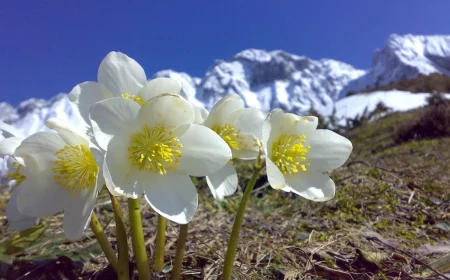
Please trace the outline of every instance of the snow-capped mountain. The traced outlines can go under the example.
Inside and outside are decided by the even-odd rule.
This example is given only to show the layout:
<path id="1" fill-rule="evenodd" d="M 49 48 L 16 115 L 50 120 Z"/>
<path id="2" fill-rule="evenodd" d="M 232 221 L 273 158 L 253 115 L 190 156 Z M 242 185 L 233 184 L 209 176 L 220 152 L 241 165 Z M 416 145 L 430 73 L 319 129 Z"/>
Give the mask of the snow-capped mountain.
<path id="1" fill-rule="evenodd" d="M 338 100 L 335 104 L 336 112 L 335 117 L 338 121 L 337 124 L 341 125 L 345 125 L 347 119 L 352 119 L 363 114 L 367 106 L 367 112 L 372 112 L 379 103 L 383 103 L 386 107 L 398 112 L 407 111 L 421 107 L 427 104 L 427 99 L 432 94 L 428 93 L 414 93 L 396 90 L 392 90 L 388 91 L 376 91 L 369 94 L 357 94 Z M 450 94 L 444 94 L 445 99 L 450 99 Z"/>
<path id="2" fill-rule="evenodd" d="M 220 98 L 229 93 L 235 93 L 241 95 L 248 106 L 269 110 L 279 108 L 296 113 L 305 113 L 312 107 L 325 115 L 330 114 L 334 104 L 339 105 L 346 100 L 340 100 L 348 91 L 355 91 L 415 77 L 419 74 L 439 73 L 450 76 L 450 36 L 435 36 L 391 35 L 385 47 L 375 52 L 373 59 L 373 67 L 367 71 L 357 69 L 345 63 L 329 59 L 315 60 L 281 51 L 269 51 L 250 49 L 240 52 L 228 60 L 217 60 L 207 71 L 203 78 L 192 77 L 188 74 L 169 70 L 157 72 L 153 77 L 170 77 L 179 81 L 190 102 L 196 105 L 210 109 Z M 0 120 L 13 125 L 27 135 L 46 129 L 43 122 L 50 117 L 57 117 L 77 126 L 80 125 L 65 94 L 59 94 L 49 100 L 33 99 L 22 102 L 16 109 L 6 103 L 0 103 Z M 358 97 L 358 101 L 351 106 L 365 108 L 367 97 Z M 406 103 L 411 100 L 405 97 Z M 338 111 L 343 116 L 347 115 Z"/>
<path id="3" fill-rule="evenodd" d="M 341 90 L 350 81 L 364 75 L 365 71 L 356 69 L 345 63 L 329 59 L 324 59 L 317 61 L 301 56 L 294 55 L 283 51 L 274 51 L 270 52 L 256 49 L 248 49 L 237 54 L 230 60 L 217 60 L 206 73 L 203 79 L 192 78 L 185 73 L 179 73 L 169 70 L 162 71 L 155 74 L 155 77 L 169 77 L 179 80 L 183 86 L 183 89 L 193 103 L 201 102 L 209 110 L 220 98 L 229 93 L 235 93 L 241 96 L 245 101 L 247 106 L 268 110 L 272 108 L 282 108 L 288 111 L 299 113 L 308 111 L 311 106 L 318 108 L 330 107 L 337 98 Z"/>
<path id="4" fill-rule="evenodd" d="M 0 103 L 0 121 L 8 123 L 12 125 L 22 132 L 25 137 L 36 132 L 49 130 L 44 124 L 44 123 L 48 118 L 55 117 L 67 122 L 72 125 L 81 129 L 82 127 L 80 121 L 72 111 L 71 105 L 67 97 L 67 94 L 61 93 L 48 100 L 38 99 L 33 98 L 22 102 L 16 109 L 6 103 Z"/>
<path id="5" fill-rule="evenodd" d="M 383 49 L 375 51 L 373 58 L 372 67 L 367 73 L 349 82 L 347 86 L 341 92 L 340 97 L 344 97 L 349 92 L 358 92 L 370 88 L 387 85 L 391 83 L 403 80 L 416 78 L 419 74 L 428 75 L 433 73 L 437 73 L 450 76 L 450 36 L 437 35 L 431 36 L 415 36 L 410 34 L 402 36 L 395 34 L 390 36 L 386 45 Z"/>

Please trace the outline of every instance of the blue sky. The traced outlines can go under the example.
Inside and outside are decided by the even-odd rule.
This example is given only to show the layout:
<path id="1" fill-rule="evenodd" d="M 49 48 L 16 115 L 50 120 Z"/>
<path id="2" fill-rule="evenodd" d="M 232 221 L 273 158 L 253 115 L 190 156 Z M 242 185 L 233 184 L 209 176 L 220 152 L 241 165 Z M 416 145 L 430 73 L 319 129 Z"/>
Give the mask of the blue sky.
<path id="1" fill-rule="evenodd" d="M 113 50 L 123 52 L 135 59 L 144 67 L 148 77 L 160 70 L 169 69 L 186 72 L 193 76 L 202 76 L 215 59 L 229 59 L 236 53 L 247 48 L 259 48 L 268 50 L 281 49 L 300 55 L 304 55 L 314 59 L 331 58 L 346 62 L 360 68 L 370 68 L 373 51 L 383 46 L 390 34 L 450 34 L 449 16 L 450 0 L 421 1 L 417 0 L 344 0 L 293 0 L 289 1 L 261 0 L 198 0 L 148 1 L 30 0 L 3 1 L 0 6 L 0 102 L 5 101 L 14 105 L 30 97 L 48 98 L 60 92 L 68 92 L 78 83 L 90 80 L 95 81 L 99 63 L 108 52 Z"/>

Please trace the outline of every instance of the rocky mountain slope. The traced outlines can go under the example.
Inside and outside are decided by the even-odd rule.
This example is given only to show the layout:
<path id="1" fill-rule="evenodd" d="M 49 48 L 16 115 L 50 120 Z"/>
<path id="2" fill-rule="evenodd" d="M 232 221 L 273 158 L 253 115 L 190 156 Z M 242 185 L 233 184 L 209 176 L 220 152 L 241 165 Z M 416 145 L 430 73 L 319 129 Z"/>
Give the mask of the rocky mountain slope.
<path id="1" fill-rule="evenodd" d="M 255 49 L 248 49 L 238 53 L 229 60 L 216 60 L 202 78 L 192 77 L 188 74 L 167 70 L 158 72 L 152 77 L 172 77 L 180 82 L 184 91 L 191 102 L 209 109 L 223 96 L 228 93 L 235 93 L 241 95 L 248 106 L 269 110 L 277 108 L 300 114 L 308 112 L 311 107 L 325 115 L 330 114 L 334 105 L 338 100 L 340 105 L 338 109 L 346 107 L 344 98 L 350 92 L 358 92 L 365 89 L 413 78 L 420 74 L 426 75 L 437 73 L 450 76 L 450 36 L 418 36 L 408 35 L 400 36 L 395 34 L 390 36 L 386 45 L 383 49 L 375 51 L 372 68 L 366 71 L 358 69 L 346 63 L 330 59 L 313 60 L 303 56 L 299 56 L 282 51 L 267 51 Z M 11 124 L 28 135 L 45 129 L 43 122 L 50 117 L 59 117 L 77 126 L 78 121 L 72 112 L 66 94 L 59 94 L 49 100 L 28 99 L 15 108 L 6 103 L 0 103 L 0 120 Z M 365 108 L 372 99 L 359 98 L 357 106 Z M 345 112 L 336 112 L 341 116 L 345 116 Z"/>

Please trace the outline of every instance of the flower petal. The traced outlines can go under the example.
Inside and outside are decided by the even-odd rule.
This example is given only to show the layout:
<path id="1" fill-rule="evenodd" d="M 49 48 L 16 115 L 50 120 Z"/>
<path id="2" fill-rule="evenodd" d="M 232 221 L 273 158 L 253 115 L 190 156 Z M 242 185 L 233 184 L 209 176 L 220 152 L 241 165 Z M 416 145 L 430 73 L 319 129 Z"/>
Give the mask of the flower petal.
<path id="1" fill-rule="evenodd" d="M 103 174 L 104 182 L 107 188 L 112 195 L 117 196 L 122 196 L 122 192 L 114 185 L 111 175 L 108 168 L 107 164 L 104 162 L 102 166 L 102 170 Z M 132 197 L 135 198 L 138 196 L 136 194 L 136 197 Z"/>
<path id="2" fill-rule="evenodd" d="M 270 119 L 271 119 L 271 114 L 269 114 L 269 115 L 264 122 L 262 129 L 262 136 L 261 143 L 264 150 L 264 152 L 267 156 L 268 152 L 269 138 L 270 138 L 271 128 L 272 127 Z"/>
<path id="3" fill-rule="evenodd" d="M 15 128 L 3 122 L 0 122 L 0 129 L 2 132 L 3 137 L 7 138 L 12 137 L 22 137 L 24 136 L 22 132 Z"/>
<path id="4" fill-rule="evenodd" d="M 24 139 L 20 137 L 10 137 L 0 141 L 0 158 L 2 158 L 7 155 L 13 155 L 17 147 L 21 144 Z"/>
<path id="5" fill-rule="evenodd" d="M 23 140 L 21 144 L 17 148 L 14 153 L 15 157 L 22 158 L 28 170 L 37 173 L 41 170 L 48 168 L 52 165 L 52 160 L 56 159 L 55 153 L 64 147 L 66 144 L 57 133 L 51 132 L 38 132 Z"/>
<path id="6" fill-rule="evenodd" d="M 6 162 L 6 166 L 7 170 L 14 170 L 17 168 L 13 165 L 15 165 L 15 163 L 20 163 L 18 164 L 23 165 L 23 161 L 20 157 L 19 160 L 21 161 L 18 161 L 15 157 L 9 156 L 8 158 L 7 156 Z"/>
<path id="7" fill-rule="evenodd" d="M 103 60 L 99 66 L 98 75 L 98 82 L 107 88 L 117 97 L 121 96 L 121 94 L 127 94 L 137 95 L 140 90 L 146 83 L 146 76 L 144 70 L 135 60 L 120 52 L 110 52 Z"/>
<path id="8" fill-rule="evenodd" d="M 21 183 L 18 189 L 17 200 L 17 208 L 20 213 L 27 216 L 34 217 L 51 216 L 64 209 L 65 206 L 70 195 L 69 191 L 55 183 L 52 170 L 43 170 L 33 176 L 28 175 L 26 179 Z"/>
<path id="9" fill-rule="evenodd" d="M 329 200 L 333 198 L 335 194 L 335 185 L 330 177 L 321 173 L 315 172 L 301 172 L 294 175 L 290 175 L 286 176 L 286 184 L 290 187 L 292 192 L 297 194 L 307 199 L 315 201 L 325 201 Z"/>
<path id="10" fill-rule="evenodd" d="M 191 104 L 178 95 L 163 94 L 153 98 L 147 101 L 141 109 L 137 117 L 140 126 L 148 125 L 149 129 L 156 126 L 162 126 L 168 128 L 173 128 L 185 124 L 190 124 L 194 122 L 195 116 L 194 110 Z"/>
<path id="11" fill-rule="evenodd" d="M 99 101 L 109 98 L 113 97 L 112 93 L 106 89 L 102 90 L 101 85 L 95 82 L 85 82 L 79 84 L 75 86 L 69 94 L 68 97 L 71 102 L 73 110 L 82 117 L 86 124 L 90 124 L 89 117 L 89 112 L 92 106 Z"/>
<path id="12" fill-rule="evenodd" d="M 179 161 L 178 166 L 188 174 L 192 176 L 205 176 L 216 172 L 226 165 L 231 158 L 232 153 L 229 147 L 223 139 L 212 130 L 204 126 L 194 124 L 179 126 L 173 133 L 178 136 L 180 143 L 184 146 L 181 150 L 182 155 Z M 184 134 L 180 135 L 181 130 Z"/>
<path id="13" fill-rule="evenodd" d="M 81 239 L 87 226 L 90 221 L 91 215 L 94 208 L 97 196 L 97 188 L 96 186 L 90 189 L 79 191 L 68 199 L 65 206 L 64 211 L 63 227 L 66 238 L 73 241 Z"/>
<path id="14" fill-rule="evenodd" d="M 192 219 L 198 206 L 198 197 L 196 189 L 189 176 L 185 174 L 181 174 L 174 172 L 168 172 L 167 174 L 163 175 L 148 173 L 149 177 L 144 186 L 143 186 L 145 198 L 147 201 L 156 212 L 170 220 L 179 224 L 188 224 Z"/>
<path id="15" fill-rule="evenodd" d="M 268 158 L 266 158 L 266 166 L 268 181 L 272 188 L 277 189 L 283 189 L 285 186 L 285 178 L 284 176 L 277 166 Z"/>
<path id="16" fill-rule="evenodd" d="M 346 138 L 332 131 L 319 129 L 314 133 L 310 139 L 307 139 L 307 144 L 311 146 L 311 150 L 306 156 L 311 159 L 310 168 L 319 172 L 324 172 L 333 170 L 343 165 L 350 156 L 352 149 L 352 143 Z"/>
<path id="17" fill-rule="evenodd" d="M 141 172 L 131 165 L 128 156 L 128 150 L 129 136 L 125 135 L 115 135 L 108 144 L 107 151 L 108 151 L 105 156 L 105 163 L 107 166 L 103 168 L 105 180 L 108 188 L 117 194 L 132 198 L 136 198 L 143 192 L 138 183 L 139 176 Z"/>
<path id="18" fill-rule="evenodd" d="M 11 194 L 11 196 L 5 211 L 6 216 L 9 221 L 9 225 L 13 230 L 17 231 L 21 231 L 26 229 L 32 226 L 36 223 L 37 219 L 38 218 L 23 215 L 18 211 L 17 206 L 17 197 L 18 191 L 17 191 L 20 186 L 15 188 Z"/>
<path id="19" fill-rule="evenodd" d="M 92 106 L 90 113 L 90 118 L 96 140 L 98 144 L 102 149 L 106 150 L 109 142 L 114 135 L 126 132 L 133 129 L 132 123 L 133 124 L 141 108 L 139 104 L 131 100 L 122 98 L 111 98 L 100 102 L 99 102 Z"/>
<path id="20" fill-rule="evenodd" d="M 277 126 L 280 121 L 280 120 L 284 113 L 282 109 L 277 108 L 273 110 L 272 110 L 269 115 L 267 119 L 272 124 Z"/>
<path id="21" fill-rule="evenodd" d="M 270 112 L 270 113 L 264 122 L 262 130 L 262 145 L 264 149 L 266 155 L 270 155 L 271 152 L 272 142 L 275 136 L 279 136 L 280 135 L 275 135 L 274 131 L 275 131 L 281 117 L 284 113 L 283 110 L 279 109 L 275 109 Z"/>
<path id="22" fill-rule="evenodd" d="M 224 124 L 234 125 L 239 115 L 232 115 L 232 111 L 233 112 L 237 110 L 244 109 L 245 103 L 239 95 L 235 94 L 228 94 L 216 103 L 210 112 L 204 124 L 205 126 L 212 127 L 216 125 L 226 125 Z"/>
<path id="23" fill-rule="evenodd" d="M 54 130 L 58 132 L 59 136 L 69 145 L 82 145 L 89 146 L 89 142 L 87 138 L 83 135 L 83 133 L 79 131 L 75 128 L 68 125 L 67 122 L 54 118 L 49 118 L 45 123 L 45 125 L 49 128 Z"/>
<path id="24" fill-rule="evenodd" d="M 318 118 L 314 116 L 302 116 L 304 117 L 300 117 L 300 118 L 296 124 L 294 125 L 292 133 L 299 135 L 303 135 L 307 137 L 307 138 L 312 136 L 315 132 L 317 128 L 318 124 Z"/>
<path id="25" fill-rule="evenodd" d="M 304 135 L 309 138 L 316 128 L 318 122 L 316 117 L 309 116 L 307 117 L 303 117 L 290 113 L 276 114 L 276 115 L 271 117 L 271 124 L 272 130 L 270 134 L 272 139 L 278 139 L 281 134 L 291 134 Z"/>
<path id="26" fill-rule="evenodd" d="M 160 77 L 151 80 L 140 90 L 139 94 L 141 98 L 145 101 L 147 101 L 152 98 L 161 95 L 165 93 L 172 94 L 180 94 L 181 86 L 179 82 L 173 79 L 164 77 Z"/>
<path id="27" fill-rule="evenodd" d="M 235 167 L 232 163 L 228 163 L 217 172 L 213 173 L 206 177 L 207 183 L 213 195 L 216 200 L 223 201 L 225 196 L 231 195 L 236 191 L 238 183 L 238 178 Z"/>
<path id="28" fill-rule="evenodd" d="M 264 122 L 268 115 L 268 113 L 258 109 L 254 108 L 245 108 L 242 113 L 239 117 L 235 124 L 236 128 L 241 130 L 241 133 L 250 134 L 254 136 L 259 139 L 262 139 L 262 130 Z"/>
<path id="29" fill-rule="evenodd" d="M 241 144 L 239 148 L 239 150 L 233 149 L 232 152 L 233 158 L 241 159 L 246 160 L 250 160 L 254 159 L 258 156 L 259 152 L 259 146 L 257 141 L 258 141 L 253 135 L 247 134 L 241 134 Z"/>
<path id="30" fill-rule="evenodd" d="M 105 181 L 103 173 L 103 169 L 105 156 L 105 152 L 101 150 L 96 146 L 93 144 L 91 144 L 90 150 L 93 156 L 95 161 L 97 164 L 99 168 L 99 171 L 97 175 L 97 183 L 99 190 L 100 191 L 102 187 L 105 183 Z"/>
<path id="31" fill-rule="evenodd" d="M 193 105 L 193 106 L 195 113 L 195 117 L 194 124 L 202 124 L 207 118 L 209 113 L 205 108 L 198 106 Z"/>

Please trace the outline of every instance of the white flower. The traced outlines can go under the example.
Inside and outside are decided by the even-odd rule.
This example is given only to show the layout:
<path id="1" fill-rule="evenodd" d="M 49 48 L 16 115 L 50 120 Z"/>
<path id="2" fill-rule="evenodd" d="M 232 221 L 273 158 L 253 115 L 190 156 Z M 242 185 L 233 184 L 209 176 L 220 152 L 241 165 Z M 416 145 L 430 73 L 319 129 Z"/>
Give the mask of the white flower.
<path id="1" fill-rule="evenodd" d="M 82 237 L 84 231 L 90 220 L 91 214 L 95 205 L 97 194 L 101 184 L 98 179 L 100 172 L 98 166 L 102 164 L 103 156 L 95 146 L 91 146 L 85 135 L 78 132 L 55 119 L 49 119 L 45 124 L 58 132 L 39 132 L 24 139 L 14 152 L 14 156 L 23 160 L 22 166 L 26 166 L 21 172 L 25 178 L 14 193 L 15 199 L 9 203 L 16 203 L 16 208 L 20 214 L 31 217 L 49 216 L 64 210 L 64 217 L 63 226 L 66 237 L 72 240 L 76 240 Z"/>
<path id="2" fill-rule="evenodd" d="M 113 98 L 96 103 L 91 109 L 90 116 L 97 142 L 107 149 L 103 169 L 107 186 L 113 194 L 136 198 L 143 194 L 150 205 L 161 215 L 180 224 L 188 223 L 192 218 L 198 205 L 198 198 L 196 189 L 188 175 L 195 176 L 202 176 L 216 171 L 223 167 L 231 158 L 231 152 L 227 144 L 213 131 L 206 127 L 194 124 L 195 114 L 193 107 L 185 100 L 177 95 L 164 94 L 151 99 L 141 107 L 137 103 L 121 98 Z"/>
<path id="3" fill-rule="evenodd" d="M 8 180 L 13 183 L 14 188 L 11 194 L 11 196 L 5 212 L 9 222 L 9 226 L 14 230 L 20 231 L 33 226 L 36 222 L 38 218 L 22 215 L 17 209 L 17 191 L 20 187 L 21 182 L 25 179 L 24 175 L 22 173 L 25 167 L 19 162 L 23 162 L 21 158 L 16 158 L 13 156 L 15 150 L 21 143 L 24 138 L 22 137 L 22 133 L 13 127 L 2 122 L 0 122 L 0 129 L 3 135 L 7 139 L 0 140 L 0 159 L 8 155 L 7 163 L 7 167 L 9 171 L 6 176 Z"/>
<path id="4" fill-rule="evenodd" d="M 0 122 L 0 131 L 2 131 L 2 135 L 6 138 L 13 137 L 23 137 L 23 134 L 18 130 L 10 125 L 7 124 L 3 122 Z"/>
<path id="5" fill-rule="evenodd" d="M 195 124 L 200 124 L 204 123 L 204 122 L 207 118 L 209 114 L 209 113 L 205 108 L 194 105 L 192 105 L 194 109 L 195 113 L 194 125 Z"/>
<path id="6" fill-rule="evenodd" d="M 156 78 L 147 82 L 144 70 L 135 60 L 120 52 L 110 52 L 102 61 L 99 67 L 97 77 L 98 83 L 90 81 L 81 83 L 74 87 L 69 94 L 69 99 L 73 105 L 74 111 L 82 117 L 86 124 L 86 128 L 90 127 L 89 118 L 89 112 L 92 105 L 99 101 L 110 98 L 119 97 L 132 100 L 141 105 L 151 98 L 164 93 L 178 94 L 187 100 L 187 96 L 182 92 L 180 83 L 173 79 L 169 78 Z M 202 110 L 199 107 L 195 110 Z"/>
<path id="7" fill-rule="evenodd" d="M 352 150 L 352 145 L 349 140 L 329 130 L 317 129 L 318 119 L 312 116 L 302 117 L 275 109 L 264 123 L 263 132 L 263 145 L 266 156 L 266 164 L 268 180 L 273 189 L 281 189 L 292 192 L 310 200 L 319 201 L 327 201 L 335 196 L 335 184 L 324 172 L 333 170 L 343 165 L 348 158 Z"/>
<path id="8" fill-rule="evenodd" d="M 255 108 L 244 108 L 244 102 L 240 96 L 236 94 L 228 94 L 219 101 L 212 109 L 204 123 L 204 125 L 215 131 L 228 145 L 231 149 L 233 158 L 237 158 L 247 160 L 251 160 L 256 158 L 259 152 L 259 144 L 263 123 L 267 116 L 267 113 Z M 218 200 L 223 200 L 225 196 L 231 195 L 236 191 L 238 183 L 238 179 L 236 171 L 231 160 L 223 168 L 216 172 L 207 176 L 207 183 L 214 197 Z"/>
<path id="9" fill-rule="evenodd" d="M 0 139 L 0 158 L 7 156 L 13 155 L 14 151 L 19 144 L 21 143 L 24 138 L 22 133 L 15 128 L 5 123 L 1 122 L 0 123 L 0 131 L 2 131 L 2 134 L 5 139 Z"/>

